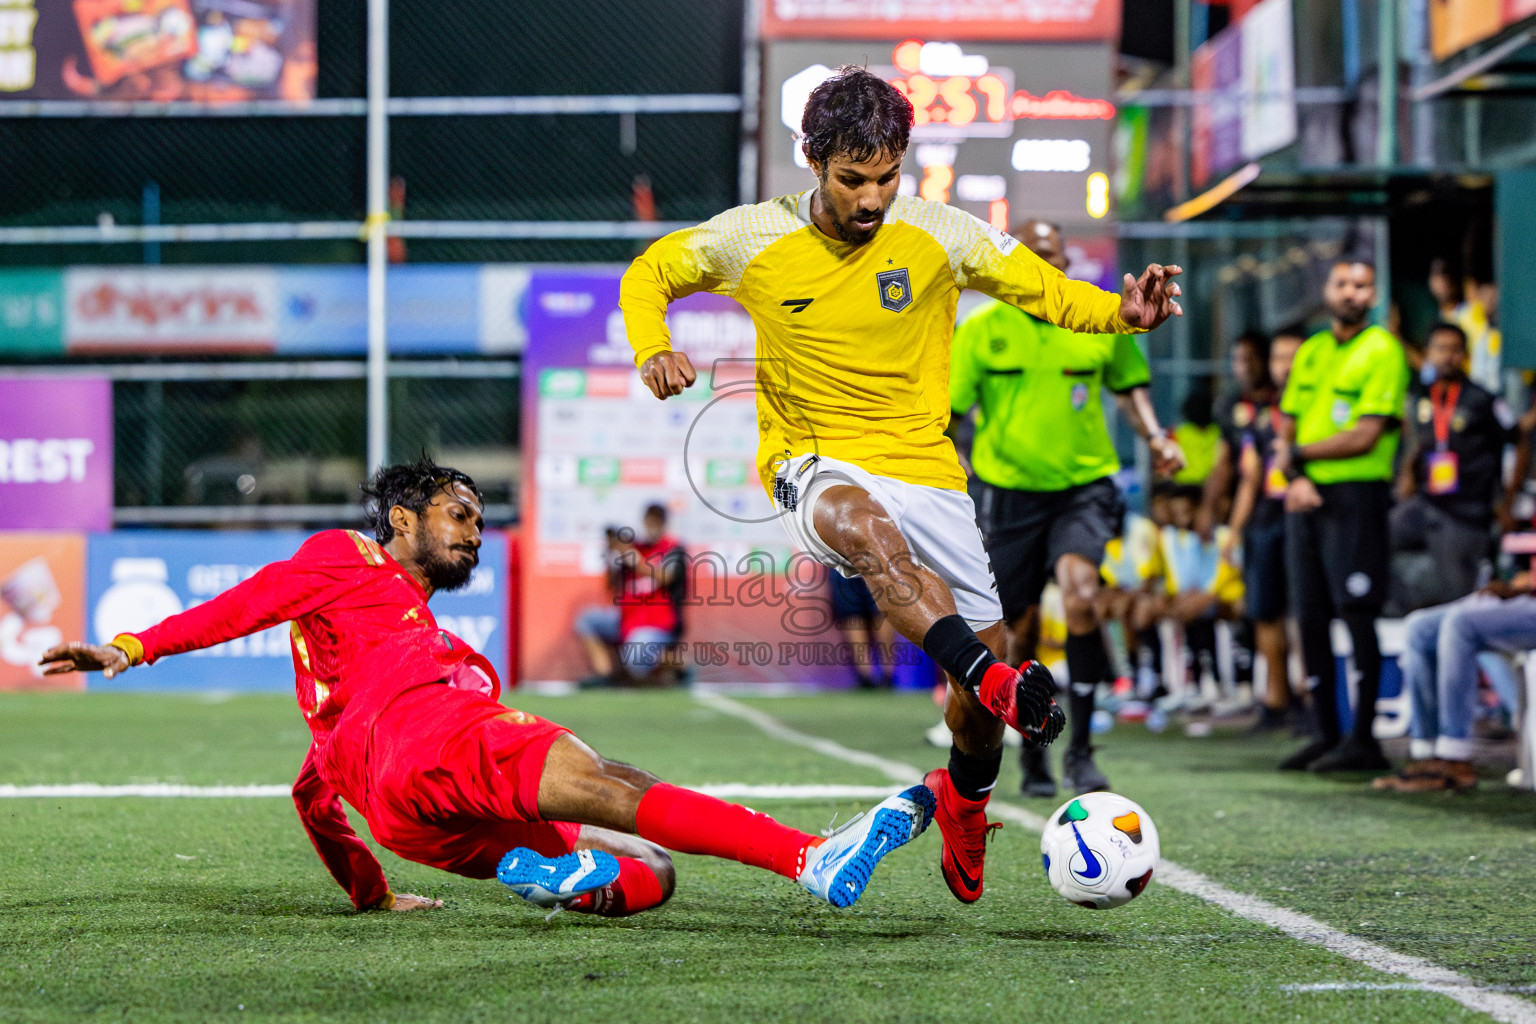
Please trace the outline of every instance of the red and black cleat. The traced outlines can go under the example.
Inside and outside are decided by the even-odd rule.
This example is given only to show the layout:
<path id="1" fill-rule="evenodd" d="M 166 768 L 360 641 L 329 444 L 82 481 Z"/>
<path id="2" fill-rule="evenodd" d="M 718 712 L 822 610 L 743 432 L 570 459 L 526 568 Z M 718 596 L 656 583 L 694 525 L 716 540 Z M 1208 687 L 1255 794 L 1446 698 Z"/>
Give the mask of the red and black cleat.
<path id="1" fill-rule="evenodd" d="M 1028 740 L 1043 747 L 1055 740 L 1065 726 L 1065 715 L 1053 699 L 1054 678 L 1047 668 L 1036 661 L 1026 661 L 1017 671 L 999 661 L 986 671 L 978 688 L 978 697 L 983 706 L 1019 732 Z"/>
<path id="2" fill-rule="evenodd" d="M 988 823 L 985 816 L 986 798 L 974 801 L 963 798 L 952 784 L 947 769 L 935 769 L 925 776 L 924 783 L 934 792 L 936 799 L 935 822 L 939 827 L 942 838 L 941 872 L 947 885 L 956 898 L 965 903 L 972 903 L 981 898 L 987 838 L 991 831 L 1002 827 L 1002 823 Z"/>

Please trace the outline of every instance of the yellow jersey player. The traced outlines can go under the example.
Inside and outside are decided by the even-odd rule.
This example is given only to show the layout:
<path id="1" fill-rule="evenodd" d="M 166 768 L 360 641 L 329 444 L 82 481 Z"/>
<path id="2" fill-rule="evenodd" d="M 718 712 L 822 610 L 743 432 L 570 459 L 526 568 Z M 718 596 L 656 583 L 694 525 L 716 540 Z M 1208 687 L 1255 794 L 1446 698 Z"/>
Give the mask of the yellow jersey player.
<path id="1" fill-rule="evenodd" d="M 844 67 L 810 94 L 802 120 L 803 151 L 819 183 L 809 191 L 727 211 L 701 225 L 666 236 L 633 262 L 621 284 L 621 308 L 642 379 L 661 400 L 680 393 L 697 379 L 689 357 L 672 349 L 664 315 L 670 301 L 701 290 L 730 295 L 746 308 L 755 323 L 759 475 L 796 546 L 846 576 L 862 574 L 883 614 L 950 674 L 945 716 L 954 737 L 949 767 L 929 774 L 944 842 L 942 867 L 951 891 L 968 903 L 981 895 L 986 828 L 985 805 L 998 776 L 1004 722 L 1045 745 L 1058 736 L 1065 718 L 1051 698 L 1051 675 L 1032 663 L 1016 671 L 1000 661 L 1004 640 L 996 586 L 947 427 L 949 351 L 960 289 L 972 287 L 1078 332 L 1145 332 L 1178 312 L 1177 267 L 1152 266 L 1119 297 L 1066 278 L 1011 238 L 952 206 L 896 195 L 913 119 L 912 106 L 900 92 L 864 68 Z"/>

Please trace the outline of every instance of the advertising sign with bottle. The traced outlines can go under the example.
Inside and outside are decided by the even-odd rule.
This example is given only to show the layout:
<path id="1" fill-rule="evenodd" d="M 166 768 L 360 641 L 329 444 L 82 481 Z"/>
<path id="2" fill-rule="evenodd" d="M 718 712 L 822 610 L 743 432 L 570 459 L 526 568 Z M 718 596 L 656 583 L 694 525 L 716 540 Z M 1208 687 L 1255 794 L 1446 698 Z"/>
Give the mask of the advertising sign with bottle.
<path id="1" fill-rule="evenodd" d="M 86 545 L 84 535 L 59 533 L 0 533 L 0 688 L 50 687 L 62 689 L 83 689 L 86 677 L 76 674 L 44 678 L 38 662 L 43 651 L 62 642 L 81 637 L 84 631 L 84 585 Z"/>
<path id="2" fill-rule="evenodd" d="M 203 603 L 250 577 L 264 565 L 289 558 L 310 535 L 299 531 L 211 533 L 198 530 L 100 534 L 91 537 L 88 573 L 86 639 L 103 644 L 119 633 L 141 631 L 173 614 Z M 94 674 L 88 684 L 94 690 L 170 690 L 289 691 L 294 686 L 288 623 L 283 623 L 259 633 L 134 669 L 110 680 Z M 430 605 L 439 624 L 488 657 L 504 681 L 509 681 L 507 650 L 506 542 L 502 534 L 485 535 L 479 570 L 462 591 L 435 596 Z"/>

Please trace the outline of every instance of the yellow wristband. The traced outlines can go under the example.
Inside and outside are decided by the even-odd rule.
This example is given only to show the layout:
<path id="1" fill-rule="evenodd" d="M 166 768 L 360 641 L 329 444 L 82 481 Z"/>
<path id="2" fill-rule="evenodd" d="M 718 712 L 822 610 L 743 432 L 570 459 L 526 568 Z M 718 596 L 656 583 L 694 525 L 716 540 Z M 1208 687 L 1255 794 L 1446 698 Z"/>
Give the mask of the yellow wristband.
<path id="1" fill-rule="evenodd" d="M 135 666 L 144 663 L 144 648 L 140 640 L 131 634 L 124 633 L 118 635 L 111 640 L 108 645 L 113 646 L 123 651 L 128 657 L 130 666 Z"/>

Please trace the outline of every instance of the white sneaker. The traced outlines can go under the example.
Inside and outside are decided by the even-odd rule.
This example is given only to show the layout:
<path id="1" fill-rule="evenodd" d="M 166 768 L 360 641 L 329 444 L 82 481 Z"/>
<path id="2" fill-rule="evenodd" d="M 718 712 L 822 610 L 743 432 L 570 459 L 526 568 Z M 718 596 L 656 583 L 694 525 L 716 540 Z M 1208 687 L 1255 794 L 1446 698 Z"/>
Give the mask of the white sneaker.
<path id="1" fill-rule="evenodd" d="M 886 799 L 871 810 L 856 817 L 838 829 L 820 843 L 806 851 L 806 862 L 798 877 L 800 885 L 838 908 L 849 906 L 861 896 L 876 865 L 885 855 L 915 839 L 927 828 L 933 817 L 936 801 L 932 791 L 923 785 L 916 785 Z"/>

